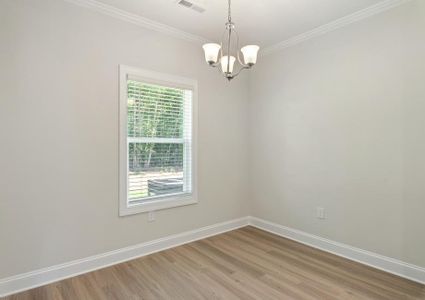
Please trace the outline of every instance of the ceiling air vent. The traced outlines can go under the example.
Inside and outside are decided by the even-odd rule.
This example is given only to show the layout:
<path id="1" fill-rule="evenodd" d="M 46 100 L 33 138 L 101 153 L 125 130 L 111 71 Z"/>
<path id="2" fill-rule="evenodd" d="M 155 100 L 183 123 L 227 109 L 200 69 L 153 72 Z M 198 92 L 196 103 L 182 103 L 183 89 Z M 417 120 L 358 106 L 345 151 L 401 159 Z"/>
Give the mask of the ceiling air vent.
<path id="1" fill-rule="evenodd" d="M 176 3 L 181 6 L 187 8 L 191 9 L 199 13 L 201 13 L 205 12 L 205 9 L 201 3 L 197 3 L 200 1 L 188 0 L 177 0 Z"/>

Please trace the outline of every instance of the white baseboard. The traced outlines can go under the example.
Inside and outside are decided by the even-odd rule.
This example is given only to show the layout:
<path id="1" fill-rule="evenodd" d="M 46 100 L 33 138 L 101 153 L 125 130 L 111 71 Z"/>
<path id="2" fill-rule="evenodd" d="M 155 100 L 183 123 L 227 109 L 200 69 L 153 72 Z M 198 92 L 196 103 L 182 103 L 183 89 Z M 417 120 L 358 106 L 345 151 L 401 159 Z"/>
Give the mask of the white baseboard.
<path id="1" fill-rule="evenodd" d="M 272 233 L 301 243 L 345 258 L 370 266 L 374 268 L 406 278 L 419 283 L 425 284 L 425 268 L 406 263 L 396 259 L 391 258 L 334 241 L 333 241 L 298 230 L 290 228 L 254 217 L 250 217 L 249 220 L 250 225 Z"/>
<path id="2" fill-rule="evenodd" d="M 148 242 L 85 258 L 58 265 L 53 266 L 6 278 L 0 280 L 0 297 L 2 297 L 33 288 L 78 275 L 140 257 L 184 244 L 218 234 L 249 225 L 249 217 L 246 217 L 221 223 L 174 235 Z"/>
<path id="3" fill-rule="evenodd" d="M 425 268 L 417 266 L 347 245 L 322 238 L 302 231 L 290 228 L 254 217 L 245 217 L 174 235 L 148 242 L 69 262 L 2 279 L 0 279 L 0 297 L 2 297 L 47 284 L 130 260 L 170 248 L 250 225 L 275 234 L 354 261 L 421 283 L 425 285 Z"/>

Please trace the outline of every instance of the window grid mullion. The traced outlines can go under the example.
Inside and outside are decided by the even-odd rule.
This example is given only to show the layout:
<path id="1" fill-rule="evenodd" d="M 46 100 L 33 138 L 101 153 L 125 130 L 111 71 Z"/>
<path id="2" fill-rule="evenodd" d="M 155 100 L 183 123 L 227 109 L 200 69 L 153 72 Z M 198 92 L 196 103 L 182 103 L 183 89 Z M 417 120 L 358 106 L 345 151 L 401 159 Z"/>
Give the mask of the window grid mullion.
<path id="1" fill-rule="evenodd" d="M 185 143 L 185 139 L 183 138 L 170 138 L 152 137 L 128 137 L 127 140 L 128 143 L 155 143 L 174 144 L 183 144 Z"/>

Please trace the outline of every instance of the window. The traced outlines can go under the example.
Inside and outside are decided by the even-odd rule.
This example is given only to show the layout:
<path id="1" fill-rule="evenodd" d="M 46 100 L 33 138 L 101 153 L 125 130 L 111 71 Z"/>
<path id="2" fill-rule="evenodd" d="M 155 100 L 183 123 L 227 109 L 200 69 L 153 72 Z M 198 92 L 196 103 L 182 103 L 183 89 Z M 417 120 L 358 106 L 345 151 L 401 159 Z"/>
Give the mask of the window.
<path id="1" fill-rule="evenodd" d="M 196 203 L 195 182 L 195 145 L 194 141 L 196 125 L 196 100 L 197 84 L 194 80 L 141 70 L 125 66 L 120 66 L 120 215 L 125 215 Z"/>

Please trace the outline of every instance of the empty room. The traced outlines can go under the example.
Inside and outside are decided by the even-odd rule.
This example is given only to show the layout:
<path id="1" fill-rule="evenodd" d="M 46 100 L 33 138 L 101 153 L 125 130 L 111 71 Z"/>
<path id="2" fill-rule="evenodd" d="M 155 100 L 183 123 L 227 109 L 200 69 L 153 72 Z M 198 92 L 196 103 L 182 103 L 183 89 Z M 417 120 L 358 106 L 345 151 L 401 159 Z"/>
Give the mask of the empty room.
<path id="1" fill-rule="evenodd" d="M 282 300 L 289 299 L 425 299 L 425 0 L 0 0 L 0 300 L 204 299 Z"/>

